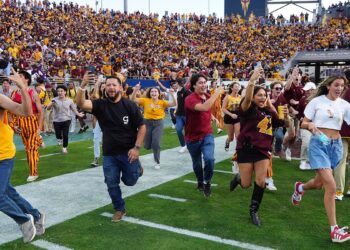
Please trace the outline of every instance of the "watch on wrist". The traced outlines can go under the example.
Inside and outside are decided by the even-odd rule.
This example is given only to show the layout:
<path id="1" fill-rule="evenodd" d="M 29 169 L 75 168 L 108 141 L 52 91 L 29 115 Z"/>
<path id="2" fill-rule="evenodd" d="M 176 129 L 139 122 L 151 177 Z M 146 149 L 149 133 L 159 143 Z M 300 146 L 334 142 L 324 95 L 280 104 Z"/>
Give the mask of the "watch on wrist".
<path id="1" fill-rule="evenodd" d="M 135 144 L 134 148 L 137 148 L 135 149 L 140 150 L 141 146 L 140 148 L 140 145 Z"/>

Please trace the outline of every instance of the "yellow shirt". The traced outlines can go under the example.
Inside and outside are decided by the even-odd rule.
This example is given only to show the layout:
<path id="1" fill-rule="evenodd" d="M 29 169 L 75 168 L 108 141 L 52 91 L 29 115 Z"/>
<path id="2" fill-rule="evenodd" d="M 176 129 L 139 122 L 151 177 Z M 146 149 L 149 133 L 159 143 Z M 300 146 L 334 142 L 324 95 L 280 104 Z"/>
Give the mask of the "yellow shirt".
<path id="1" fill-rule="evenodd" d="M 12 159 L 15 155 L 16 150 L 15 145 L 13 141 L 13 136 L 14 132 L 8 124 L 7 113 L 5 110 L 3 113 L 3 118 L 0 122 L 0 161 L 8 159 Z"/>
<path id="2" fill-rule="evenodd" d="M 228 95 L 227 98 L 227 104 L 225 108 L 229 111 L 238 111 L 239 105 L 241 100 L 241 96 L 235 97 L 234 97 L 230 95 Z"/>
<path id="3" fill-rule="evenodd" d="M 67 95 L 66 96 L 71 99 L 72 99 L 75 104 L 76 91 L 73 87 L 72 89 L 67 89 Z"/>
<path id="4" fill-rule="evenodd" d="M 165 108 L 169 107 L 168 106 L 168 102 L 163 100 L 154 101 L 150 98 L 139 98 L 139 105 L 143 107 L 144 109 L 144 118 L 147 119 L 159 120 L 164 119 L 165 115 Z"/>

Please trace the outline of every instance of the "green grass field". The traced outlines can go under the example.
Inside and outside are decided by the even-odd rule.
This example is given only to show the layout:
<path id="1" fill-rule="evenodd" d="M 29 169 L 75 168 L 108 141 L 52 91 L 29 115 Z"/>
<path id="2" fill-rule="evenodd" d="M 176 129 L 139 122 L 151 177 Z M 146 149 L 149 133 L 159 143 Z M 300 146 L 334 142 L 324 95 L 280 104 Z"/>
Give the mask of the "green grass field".
<path id="1" fill-rule="evenodd" d="M 259 228 L 250 223 L 248 210 L 252 189 L 243 190 L 239 188 L 231 193 L 228 189 L 228 185 L 233 175 L 218 172 L 214 174 L 213 182 L 219 185 L 213 188 L 213 195 L 208 199 L 195 189 L 196 185 L 184 182 L 184 180 L 196 180 L 193 173 L 126 198 L 128 216 L 159 224 L 180 228 L 228 239 L 279 249 L 350 249 L 350 243 L 338 244 L 331 243 L 329 236 L 329 228 L 323 204 L 323 190 L 307 191 L 299 207 L 294 207 L 291 203 L 290 199 L 295 180 L 306 181 L 315 174 L 311 171 L 299 171 L 297 161 L 287 162 L 274 159 L 274 177 L 278 192 L 266 191 L 261 207 L 260 214 L 263 225 Z M 131 223 L 124 221 L 113 223 L 109 219 L 100 215 L 104 212 L 114 213 L 113 208 L 109 205 L 49 228 L 44 236 L 35 239 L 41 239 L 74 249 L 233 249 L 234 247 L 202 239 L 195 238 Z M 69 154 L 64 156 L 58 155 L 41 159 L 40 179 L 87 168 L 92 158 L 92 149 L 87 148 L 92 145 L 91 141 L 71 143 Z M 350 199 L 345 198 L 343 202 L 337 202 L 337 208 L 338 222 L 341 226 L 350 224 L 348 213 Z M 17 184 L 22 184 L 27 174 L 24 162 L 17 159 L 23 158 L 23 152 L 18 152 L 13 182 Z M 163 139 L 162 149 L 178 146 L 176 135 L 169 129 Z M 1 246 L 0 249 L 40 249 L 32 245 L 24 245 L 20 239 Z M 187 199 L 184 203 L 168 200 L 164 200 L 148 197 L 152 193 Z M 216 164 L 215 169 L 231 171 L 231 161 L 227 160 Z M 59 152 L 58 147 L 49 147 L 41 151 L 43 154 Z"/>

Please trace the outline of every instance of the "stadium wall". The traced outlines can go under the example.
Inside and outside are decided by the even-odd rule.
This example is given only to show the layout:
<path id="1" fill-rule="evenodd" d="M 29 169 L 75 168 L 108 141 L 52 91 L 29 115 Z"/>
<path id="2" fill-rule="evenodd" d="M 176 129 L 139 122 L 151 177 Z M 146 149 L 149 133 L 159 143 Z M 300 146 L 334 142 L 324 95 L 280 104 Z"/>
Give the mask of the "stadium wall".
<path id="1" fill-rule="evenodd" d="M 265 16 L 267 13 L 267 0 L 225 0 L 224 6 L 224 10 L 225 16 L 229 16 L 233 14 L 238 14 L 243 17 L 243 18 L 248 19 L 250 14 L 253 12 L 255 16 Z"/>

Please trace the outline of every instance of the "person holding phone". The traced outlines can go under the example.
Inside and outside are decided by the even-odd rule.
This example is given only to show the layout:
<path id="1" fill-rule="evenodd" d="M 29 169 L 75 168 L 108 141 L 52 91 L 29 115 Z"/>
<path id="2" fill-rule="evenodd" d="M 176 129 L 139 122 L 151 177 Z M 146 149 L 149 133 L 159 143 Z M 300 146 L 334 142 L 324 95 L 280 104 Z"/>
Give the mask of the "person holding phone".
<path id="1" fill-rule="evenodd" d="M 62 144 L 62 153 L 67 154 L 69 128 L 71 123 L 71 112 L 72 112 L 79 117 L 83 117 L 84 115 L 83 113 L 79 113 L 76 108 L 72 100 L 66 97 L 67 89 L 65 85 L 59 85 L 56 89 L 58 96 L 52 99 L 51 103 L 47 105 L 47 110 L 53 109 L 53 122 L 56 138 L 59 145 Z"/>
<path id="2" fill-rule="evenodd" d="M 324 188 L 324 205 L 327 215 L 330 227 L 330 237 L 333 242 L 341 243 L 350 240 L 350 235 L 347 231 L 347 227 L 340 228 L 337 224 L 336 217 L 335 196 L 336 192 L 336 184 L 333 175 L 333 171 L 337 166 L 342 158 L 343 148 L 340 132 L 343 121 L 350 125 L 350 103 L 341 98 L 341 95 L 348 82 L 346 78 L 342 76 L 330 76 L 318 86 L 315 94 L 310 97 L 310 101 L 307 105 L 304 111 L 304 117 L 300 128 L 309 130 L 312 134 L 309 144 L 309 160 L 311 168 L 316 171 L 315 177 L 305 183 L 297 181 L 294 186 L 294 192 L 291 198 L 293 205 L 299 205 L 306 190 L 319 189 Z"/>

